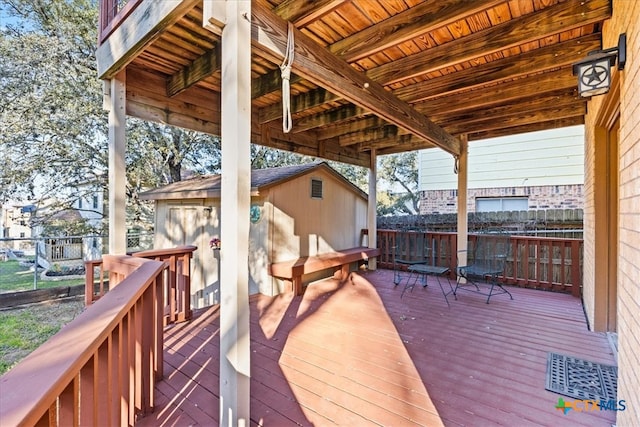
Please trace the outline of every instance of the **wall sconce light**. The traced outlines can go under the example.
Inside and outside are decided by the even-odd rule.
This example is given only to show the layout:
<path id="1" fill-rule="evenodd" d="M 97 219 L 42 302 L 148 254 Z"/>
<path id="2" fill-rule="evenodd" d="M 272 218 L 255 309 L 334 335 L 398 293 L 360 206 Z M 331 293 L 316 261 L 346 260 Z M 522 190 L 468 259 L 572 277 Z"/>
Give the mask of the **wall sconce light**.
<path id="1" fill-rule="evenodd" d="M 615 65 L 617 56 L 619 70 L 623 70 L 626 62 L 626 32 L 619 36 L 618 46 L 608 49 L 590 52 L 585 59 L 573 64 L 573 75 L 578 75 L 578 91 L 581 97 L 590 97 L 596 95 L 604 94 L 608 92 L 611 84 L 611 74 L 610 67 Z"/>

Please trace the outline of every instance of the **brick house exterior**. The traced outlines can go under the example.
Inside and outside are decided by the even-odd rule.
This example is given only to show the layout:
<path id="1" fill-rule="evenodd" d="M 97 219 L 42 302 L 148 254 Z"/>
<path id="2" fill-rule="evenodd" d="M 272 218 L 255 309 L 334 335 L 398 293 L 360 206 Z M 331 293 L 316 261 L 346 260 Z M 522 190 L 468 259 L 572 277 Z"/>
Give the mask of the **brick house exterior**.
<path id="1" fill-rule="evenodd" d="M 584 130 L 582 125 L 568 128 L 475 141 L 469 144 L 469 184 L 467 203 L 467 212 L 472 213 L 479 211 L 510 210 L 583 209 L 584 158 L 583 152 L 584 140 Z M 420 151 L 419 165 L 420 214 L 457 213 L 457 176 L 453 171 L 453 157 L 438 149 Z M 501 208 L 493 209 L 497 202 Z"/>
<path id="2" fill-rule="evenodd" d="M 584 310 L 591 328 L 596 331 L 615 331 L 618 335 L 618 399 L 626 400 L 626 409 L 617 413 L 617 426 L 637 425 L 640 418 L 640 338 L 637 332 L 640 327 L 640 216 L 640 90 L 640 2 L 625 0 L 613 0 L 613 17 L 604 23 L 602 30 L 602 48 L 617 46 L 620 33 L 627 34 L 626 65 L 623 72 L 612 66 L 612 87 L 607 94 L 593 97 L 589 100 L 585 122 L 584 254 L 583 293 Z"/>

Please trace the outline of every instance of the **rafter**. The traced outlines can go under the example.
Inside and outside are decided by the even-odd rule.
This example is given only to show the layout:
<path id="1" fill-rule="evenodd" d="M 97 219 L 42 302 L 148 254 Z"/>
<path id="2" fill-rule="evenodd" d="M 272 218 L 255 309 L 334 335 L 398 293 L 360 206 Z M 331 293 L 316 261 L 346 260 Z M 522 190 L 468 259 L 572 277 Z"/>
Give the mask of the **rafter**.
<path id="1" fill-rule="evenodd" d="M 556 44 L 546 46 L 523 53 L 483 64 L 454 73 L 447 74 L 430 80 L 403 87 L 393 91 L 394 95 L 407 102 L 414 102 L 459 91 L 471 89 L 492 83 L 523 76 L 569 65 L 584 57 L 586 53 L 600 48 L 601 40 L 601 35 L 597 33 L 588 35 Z"/>
<path id="2" fill-rule="evenodd" d="M 545 93 L 565 89 L 575 88 L 576 81 L 569 68 L 565 68 L 555 71 L 519 79 L 486 88 L 465 92 L 463 97 L 459 94 L 441 97 L 416 104 L 415 108 L 425 114 L 430 114 L 445 111 L 452 113 L 458 111 L 490 107 L 523 98 L 527 98 L 537 95 L 541 96 Z"/>
<path id="3" fill-rule="evenodd" d="M 609 0 L 569 0 L 533 13 L 523 16 L 449 42 L 388 63 L 367 71 L 367 76 L 376 81 L 388 84 L 431 72 L 449 66 L 517 46 L 526 42 L 540 39 L 549 34 L 554 34 L 591 23 L 599 22 L 611 16 L 611 6 Z"/>
<path id="4" fill-rule="evenodd" d="M 539 110 L 534 110 L 524 113 L 514 114 L 497 118 L 496 117 L 474 122 L 470 124 L 466 123 L 456 123 L 445 128 L 453 134 L 484 132 L 506 128 L 519 126 L 548 121 L 555 119 L 569 118 L 578 116 L 582 117 L 586 112 L 586 105 L 582 102 L 576 102 L 572 104 L 560 106 L 556 106 L 552 104 L 547 108 Z"/>
<path id="5" fill-rule="evenodd" d="M 167 84 L 167 92 L 168 96 L 173 96 L 185 90 L 199 82 L 201 80 L 211 75 L 220 69 L 220 48 L 217 46 L 206 52 L 201 56 L 197 58 L 190 64 L 168 78 Z"/>
<path id="6" fill-rule="evenodd" d="M 316 43 L 297 29 L 290 27 L 295 39 L 295 60 L 293 65 L 296 73 L 361 107 L 398 126 L 404 128 L 422 138 L 432 142 L 449 152 L 456 155 L 460 154 L 460 141 L 447 133 L 407 104 L 399 100 L 377 83 L 369 79 Z M 287 23 L 267 9 L 256 5 L 253 10 L 253 18 L 256 22 L 257 29 L 254 40 L 254 46 L 261 51 L 270 59 L 281 60 L 287 44 Z"/>
<path id="7" fill-rule="evenodd" d="M 482 1 L 456 0 L 440 0 L 433 2 L 424 2 L 391 17 L 374 26 L 368 27 L 363 30 L 333 44 L 328 48 L 331 52 L 348 62 L 353 62 L 369 56 L 390 47 L 394 46 L 455 22 L 464 16 L 468 16 L 495 6 L 504 0 L 486 0 Z"/>
<path id="8" fill-rule="evenodd" d="M 554 129 L 584 124 L 584 116 L 579 116 L 577 117 L 572 117 L 561 119 L 554 119 L 544 122 L 539 122 L 531 124 L 500 129 L 489 131 L 468 134 L 469 140 L 477 140 L 518 134 L 543 130 Z"/>

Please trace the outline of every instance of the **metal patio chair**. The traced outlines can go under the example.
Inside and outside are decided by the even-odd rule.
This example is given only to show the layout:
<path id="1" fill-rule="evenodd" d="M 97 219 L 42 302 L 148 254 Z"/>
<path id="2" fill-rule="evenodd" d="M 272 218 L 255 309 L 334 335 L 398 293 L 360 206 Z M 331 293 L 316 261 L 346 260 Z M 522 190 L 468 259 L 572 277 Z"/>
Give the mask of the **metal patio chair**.
<path id="1" fill-rule="evenodd" d="M 487 296 L 487 305 L 493 295 L 502 294 L 507 294 L 513 301 L 513 297 L 509 291 L 503 287 L 502 283 L 498 282 L 498 278 L 504 274 L 507 259 L 510 250 L 509 235 L 503 234 L 492 234 L 486 233 L 478 236 L 474 243 L 472 250 L 464 250 L 458 251 L 458 264 L 456 268 L 457 280 L 454 295 L 457 299 L 457 290 L 463 290 L 477 293 Z M 479 286 L 480 282 L 488 284 L 489 288 L 487 291 Z M 461 262 L 461 257 L 464 253 L 468 254 L 466 262 Z"/>

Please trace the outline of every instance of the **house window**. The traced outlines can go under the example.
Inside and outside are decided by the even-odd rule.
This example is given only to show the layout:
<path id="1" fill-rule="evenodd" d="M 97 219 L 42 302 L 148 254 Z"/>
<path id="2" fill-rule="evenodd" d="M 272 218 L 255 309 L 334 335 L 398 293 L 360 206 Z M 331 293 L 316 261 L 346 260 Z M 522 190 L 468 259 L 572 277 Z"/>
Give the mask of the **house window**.
<path id="1" fill-rule="evenodd" d="M 528 210 L 528 197 L 507 197 L 505 198 L 476 198 L 476 212 L 486 212 L 509 211 L 524 211 Z"/>
<path id="2" fill-rule="evenodd" d="M 93 209 L 97 210 L 98 208 L 98 195 L 93 195 Z"/>
<path id="3" fill-rule="evenodd" d="M 323 181 L 318 179 L 311 179 L 311 198 L 318 199 L 322 199 L 323 197 Z"/>

